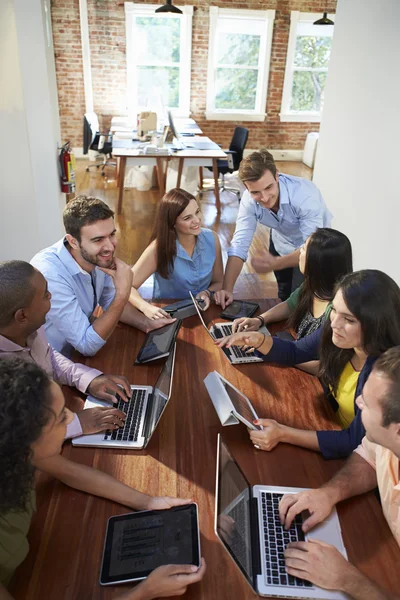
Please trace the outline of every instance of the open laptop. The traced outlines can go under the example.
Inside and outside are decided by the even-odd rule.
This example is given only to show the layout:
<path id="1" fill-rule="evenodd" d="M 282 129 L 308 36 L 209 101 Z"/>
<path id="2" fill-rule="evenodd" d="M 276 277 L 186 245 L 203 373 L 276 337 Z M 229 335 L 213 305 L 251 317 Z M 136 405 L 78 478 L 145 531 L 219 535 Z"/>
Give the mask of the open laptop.
<path id="1" fill-rule="evenodd" d="M 216 481 L 215 532 L 218 537 L 254 591 L 261 596 L 283 598 L 299 598 L 329 600 L 344 600 L 350 598 L 340 592 L 324 590 L 304 580 L 288 575 L 285 569 L 284 549 L 291 542 L 313 539 L 320 540 L 333 545 L 347 558 L 342 538 L 339 520 L 335 508 L 327 519 L 306 534 L 301 531 L 302 517 L 298 515 L 288 531 L 284 530 L 280 522 L 278 508 L 282 495 L 304 491 L 300 488 L 257 485 L 251 486 L 218 434 Z"/>
<path id="2" fill-rule="evenodd" d="M 176 140 L 174 144 L 177 149 L 182 150 L 189 150 L 193 149 L 198 150 L 220 150 L 220 147 L 215 143 L 205 137 L 204 138 L 196 136 L 190 139 L 187 143 L 178 132 L 176 127 L 174 123 L 171 111 L 168 111 L 168 116 L 169 126 L 173 135 Z"/>
<path id="3" fill-rule="evenodd" d="M 254 352 L 246 353 L 241 347 L 235 346 L 231 346 L 230 348 L 222 347 L 221 349 L 225 355 L 232 364 L 246 364 L 260 362 L 264 362 L 260 357 L 256 356 Z M 196 299 L 191 292 L 189 292 L 193 303 L 194 303 L 197 312 L 203 326 L 213 340 L 220 339 L 223 337 L 232 335 L 232 323 L 215 323 L 208 329 L 205 323 Z M 259 332 L 269 334 L 267 329 L 260 328 Z"/>
<path id="4" fill-rule="evenodd" d="M 170 399 L 175 361 L 176 346 L 175 344 L 173 350 L 169 355 L 162 369 L 154 387 L 148 386 L 131 385 L 132 396 L 128 403 L 119 398 L 118 404 L 114 406 L 124 412 L 127 416 L 124 426 L 114 431 L 109 430 L 95 434 L 79 436 L 72 440 L 72 445 L 81 446 L 120 448 L 136 450 L 145 448 L 148 444 Z M 92 408 L 98 406 L 110 407 L 110 404 L 89 396 L 86 401 L 84 408 Z"/>

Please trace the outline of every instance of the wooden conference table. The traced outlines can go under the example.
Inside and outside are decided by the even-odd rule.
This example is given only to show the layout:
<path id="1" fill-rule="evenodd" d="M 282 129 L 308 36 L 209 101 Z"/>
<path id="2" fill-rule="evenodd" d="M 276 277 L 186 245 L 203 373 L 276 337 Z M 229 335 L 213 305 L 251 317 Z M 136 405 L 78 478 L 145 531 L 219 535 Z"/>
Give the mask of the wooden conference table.
<path id="1" fill-rule="evenodd" d="M 243 425 L 222 428 L 202 381 L 211 370 L 216 370 L 247 395 L 260 416 L 275 418 L 284 423 L 304 428 L 335 429 L 318 379 L 296 370 L 267 364 L 231 366 L 221 351 L 215 347 L 195 316 L 185 320 L 178 336 L 174 380 L 171 400 L 147 449 L 139 452 L 131 451 L 76 448 L 66 441 L 63 451 L 65 457 L 105 471 L 131 486 L 153 495 L 166 495 L 191 498 L 198 503 L 201 534 L 201 551 L 207 563 L 207 572 L 202 582 L 189 587 L 185 597 L 195 600 L 253 599 L 257 597 L 248 585 L 216 537 L 213 530 L 216 447 L 217 432 L 221 432 L 225 441 L 252 485 L 261 483 L 302 487 L 317 487 L 329 478 L 341 465 L 341 461 L 326 461 L 317 453 L 281 444 L 270 453 L 255 450 Z M 42 475 L 37 488 L 37 509 L 29 535 L 31 550 L 26 560 L 17 571 L 10 590 L 17 600 L 90 600 L 109 600 L 126 590 L 126 586 L 101 588 L 98 582 L 107 519 L 111 516 L 128 512 L 126 507 L 82 493 Z M 399 590 L 400 551 L 388 527 L 374 493 L 369 493 L 341 504 L 338 510 L 349 559 L 367 575 L 393 593 Z M 86 359 L 87 364 L 97 367 L 107 373 L 121 373 L 137 384 L 154 385 L 161 365 L 132 366 L 144 336 L 142 332 L 120 324 L 103 349 L 94 357 Z M 219 313 L 213 305 L 205 315 L 208 322 Z M 271 300 L 260 302 L 264 310 L 276 302 Z"/>

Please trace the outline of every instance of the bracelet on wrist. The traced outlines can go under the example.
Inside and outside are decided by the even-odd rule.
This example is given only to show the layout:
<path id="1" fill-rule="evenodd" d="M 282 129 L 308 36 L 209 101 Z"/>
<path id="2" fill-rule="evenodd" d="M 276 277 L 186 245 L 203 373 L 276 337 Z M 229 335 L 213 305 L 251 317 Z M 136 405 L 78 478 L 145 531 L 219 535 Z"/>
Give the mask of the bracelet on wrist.
<path id="1" fill-rule="evenodd" d="M 209 298 L 212 300 L 214 296 L 214 291 L 213 291 L 208 288 L 207 288 L 206 292 L 208 292 Z"/>
<path id="2" fill-rule="evenodd" d="M 261 324 L 261 326 L 265 326 L 265 321 L 263 316 L 261 315 L 257 315 L 259 316 L 254 317 L 260 320 Z"/>
<path id="3" fill-rule="evenodd" d="M 263 344 L 265 340 L 266 335 L 264 334 L 266 333 L 261 334 L 263 335 L 263 339 L 261 343 L 256 347 L 254 347 L 255 350 L 259 349 Z"/>

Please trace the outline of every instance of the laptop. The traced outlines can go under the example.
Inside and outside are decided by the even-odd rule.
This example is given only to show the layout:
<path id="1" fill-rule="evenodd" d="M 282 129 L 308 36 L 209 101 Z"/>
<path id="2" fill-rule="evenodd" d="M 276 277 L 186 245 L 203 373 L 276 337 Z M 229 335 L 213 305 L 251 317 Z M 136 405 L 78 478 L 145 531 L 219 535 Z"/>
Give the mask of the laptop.
<path id="1" fill-rule="evenodd" d="M 233 364 L 246 364 L 263 362 L 262 358 L 256 356 L 254 352 L 246 353 L 241 347 L 235 346 L 231 346 L 230 348 L 222 347 L 221 349 L 232 365 Z M 194 303 L 197 312 L 203 326 L 213 340 L 221 339 L 223 337 L 232 335 L 232 323 L 215 323 L 208 329 L 202 316 L 201 311 L 196 300 L 191 292 L 189 292 L 193 303 Z M 259 332 L 269 334 L 268 329 L 260 328 Z"/>
<path id="2" fill-rule="evenodd" d="M 170 399 L 175 361 L 176 346 L 175 344 L 173 350 L 169 355 L 162 369 L 154 387 L 131 385 L 132 397 L 127 403 L 120 398 L 115 406 L 127 415 L 124 426 L 116 430 L 107 430 L 100 433 L 80 436 L 73 439 L 72 444 L 76 446 L 83 446 L 117 448 L 136 450 L 145 448 L 148 444 Z M 110 404 L 89 396 L 85 403 L 84 409 L 100 406 L 110 407 Z"/>
<path id="3" fill-rule="evenodd" d="M 181 135 L 180 136 L 175 125 L 173 119 L 171 111 L 168 111 L 168 116 L 169 126 L 174 137 L 176 141 L 175 141 L 174 145 L 177 149 L 182 150 L 189 150 L 193 149 L 198 150 L 220 150 L 220 147 L 215 143 L 205 137 L 204 138 L 195 136 L 192 139 L 191 137 L 189 142 L 185 142 Z"/>
<path id="4" fill-rule="evenodd" d="M 284 494 L 297 493 L 304 490 L 300 488 L 256 485 L 251 487 L 245 476 L 218 435 L 216 479 L 215 533 L 250 585 L 257 594 L 266 597 L 319 599 L 324 600 L 344 600 L 350 598 L 341 592 L 324 590 L 304 580 L 288 575 L 285 569 L 284 550 L 288 543 L 313 539 L 320 540 L 333 545 L 347 558 L 342 538 L 339 520 L 335 508 L 327 519 L 306 534 L 302 532 L 302 516 L 298 515 L 288 531 L 284 530 L 280 522 L 278 509 L 279 503 Z"/>
<path id="5" fill-rule="evenodd" d="M 204 380 L 204 383 L 218 415 L 223 426 L 232 425 L 242 422 L 248 428 L 254 430 L 263 430 L 262 426 L 253 424 L 255 420 L 258 420 L 258 416 L 248 398 L 216 371 L 211 371 Z"/>

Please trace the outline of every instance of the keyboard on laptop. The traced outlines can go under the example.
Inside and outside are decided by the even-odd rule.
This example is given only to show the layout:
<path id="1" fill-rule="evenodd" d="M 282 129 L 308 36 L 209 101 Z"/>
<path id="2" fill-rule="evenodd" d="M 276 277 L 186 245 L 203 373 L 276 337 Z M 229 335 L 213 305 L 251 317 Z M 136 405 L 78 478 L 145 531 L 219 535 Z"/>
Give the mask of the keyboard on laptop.
<path id="1" fill-rule="evenodd" d="M 261 492 L 263 528 L 264 534 L 265 564 L 265 583 L 271 585 L 286 585 L 296 587 L 313 587 L 309 581 L 294 577 L 286 573 L 284 551 L 289 542 L 304 541 L 305 539 L 302 529 L 302 519 L 301 515 L 297 515 L 289 530 L 285 530 L 280 522 L 279 513 L 279 503 L 283 496 L 283 494 L 271 492 Z"/>
<path id="2" fill-rule="evenodd" d="M 126 419 L 123 427 L 113 431 L 109 430 L 105 431 L 104 439 L 109 441 L 113 440 L 126 441 L 137 441 L 139 434 L 139 428 L 141 421 L 146 393 L 146 390 L 140 389 L 133 389 L 131 398 L 127 403 L 117 394 L 118 403 L 114 406 L 126 414 Z"/>
<path id="3" fill-rule="evenodd" d="M 218 327 L 214 327 L 214 333 L 215 337 L 220 339 L 225 336 L 229 336 L 232 335 L 232 324 L 225 324 Z M 241 347 L 235 346 L 231 346 L 230 348 L 237 359 L 238 358 L 247 358 L 256 357 L 255 352 L 245 352 Z"/>

